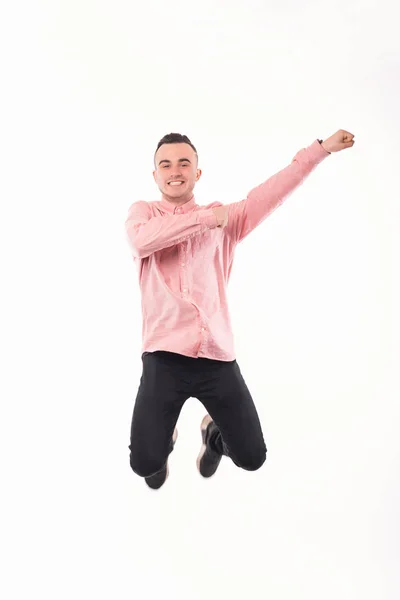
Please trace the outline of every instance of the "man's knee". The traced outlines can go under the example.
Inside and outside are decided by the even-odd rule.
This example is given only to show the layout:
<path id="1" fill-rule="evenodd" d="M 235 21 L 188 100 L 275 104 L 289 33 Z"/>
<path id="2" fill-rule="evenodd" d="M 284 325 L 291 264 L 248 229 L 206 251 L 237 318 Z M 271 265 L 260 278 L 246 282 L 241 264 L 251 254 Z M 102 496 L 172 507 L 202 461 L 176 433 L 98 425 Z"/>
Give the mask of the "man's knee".
<path id="1" fill-rule="evenodd" d="M 141 455 L 136 454 L 131 451 L 130 456 L 130 464 L 131 468 L 135 473 L 141 477 L 148 477 L 158 472 L 163 468 L 165 464 L 165 460 L 149 456 Z"/>
<path id="2" fill-rule="evenodd" d="M 267 449 L 265 448 L 259 452 L 250 454 L 246 456 L 241 457 L 237 464 L 243 469 L 249 471 L 255 471 L 261 468 L 266 461 Z"/>

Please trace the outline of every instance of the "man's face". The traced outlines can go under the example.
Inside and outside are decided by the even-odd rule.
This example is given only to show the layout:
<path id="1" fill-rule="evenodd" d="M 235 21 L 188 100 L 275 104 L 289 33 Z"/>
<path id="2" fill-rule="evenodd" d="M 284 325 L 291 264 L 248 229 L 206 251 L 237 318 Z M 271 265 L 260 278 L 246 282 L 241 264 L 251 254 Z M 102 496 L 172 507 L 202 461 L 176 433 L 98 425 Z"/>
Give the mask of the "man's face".
<path id="1" fill-rule="evenodd" d="M 153 175 L 156 182 L 165 199 L 175 204 L 183 204 L 191 199 L 193 195 L 193 190 L 201 175 L 201 170 L 197 168 L 197 158 L 196 154 L 190 145 L 185 143 L 177 143 L 173 144 L 163 144 L 158 150 L 155 157 L 156 168 Z M 174 184 L 171 182 L 183 182 Z"/>

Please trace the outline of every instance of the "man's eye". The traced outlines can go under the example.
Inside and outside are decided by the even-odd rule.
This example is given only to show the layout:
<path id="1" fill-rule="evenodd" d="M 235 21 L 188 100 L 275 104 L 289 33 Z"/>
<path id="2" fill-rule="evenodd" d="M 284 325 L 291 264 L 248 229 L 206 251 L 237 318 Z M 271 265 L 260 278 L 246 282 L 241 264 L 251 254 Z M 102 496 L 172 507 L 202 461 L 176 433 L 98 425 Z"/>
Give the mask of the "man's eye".
<path id="1" fill-rule="evenodd" d="M 183 164 L 181 165 L 185 167 L 189 166 L 189 163 L 185 163 Z M 163 165 L 162 169 L 163 168 L 169 168 L 169 165 Z"/>

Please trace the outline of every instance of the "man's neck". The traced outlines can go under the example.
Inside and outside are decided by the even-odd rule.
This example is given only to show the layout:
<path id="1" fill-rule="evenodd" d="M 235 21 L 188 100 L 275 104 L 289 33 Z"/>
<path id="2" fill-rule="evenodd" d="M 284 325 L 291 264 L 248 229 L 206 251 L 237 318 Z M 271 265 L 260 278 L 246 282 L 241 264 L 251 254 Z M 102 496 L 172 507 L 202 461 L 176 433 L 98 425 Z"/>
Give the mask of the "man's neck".
<path id="1" fill-rule="evenodd" d="M 162 197 L 165 201 L 174 206 L 181 206 L 185 204 L 193 199 L 194 195 L 192 194 L 190 197 L 186 197 L 173 199 L 169 198 L 164 195 Z"/>

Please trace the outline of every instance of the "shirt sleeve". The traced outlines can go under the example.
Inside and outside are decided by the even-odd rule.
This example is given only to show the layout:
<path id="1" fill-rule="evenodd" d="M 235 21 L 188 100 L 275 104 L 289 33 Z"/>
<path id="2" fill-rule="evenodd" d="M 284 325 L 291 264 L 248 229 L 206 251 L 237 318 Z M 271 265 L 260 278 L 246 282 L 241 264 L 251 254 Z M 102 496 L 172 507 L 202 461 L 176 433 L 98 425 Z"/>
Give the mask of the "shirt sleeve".
<path id="1" fill-rule="evenodd" d="M 156 216 L 152 216 L 151 209 L 146 201 L 138 201 L 130 206 L 125 224 L 126 236 L 133 256 L 137 258 L 145 258 L 157 251 L 172 246 L 201 233 L 208 229 L 212 229 L 218 226 L 218 221 L 212 209 L 194 211 L 187 214 Z"/>
<path id="2" fill-rule="evenodd" d="M 231 236 L 237 244 L 241 241 L 270 215 L 295 189 L 299 187 L 316 166 L 330 155 L 316 139 L 310 146 L 302 149 L 297 153 L 289 165 L 249 192 L 247 198 L 239 202 L 229 204 L 228 223 L 226 227 L 226 233 Z"/>

